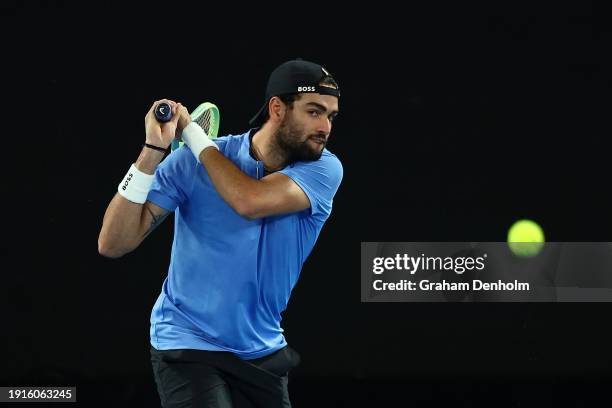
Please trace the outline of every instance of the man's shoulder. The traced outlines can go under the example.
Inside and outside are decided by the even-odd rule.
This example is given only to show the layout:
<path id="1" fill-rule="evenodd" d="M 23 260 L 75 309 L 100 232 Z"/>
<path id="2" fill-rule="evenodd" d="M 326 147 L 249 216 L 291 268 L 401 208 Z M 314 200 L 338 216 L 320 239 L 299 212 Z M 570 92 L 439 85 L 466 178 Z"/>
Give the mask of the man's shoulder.
<path id="1" fill-rule="evenodd" d="M 247 130 L 247 132 L 240 134 L 235 135 L 233 134 L 229 134 L 216 137 L 218 138 L 213 139 L 216 144 L 220 147 L 222 146 L 220 145 L 229 145 L 238 143 L 238 144 L 242 143 L 247 136 L 248 136 L 249 132 Z"/>
<path id="2" fill-rule="evenodd" d="M 226 156 L 230 156 L 238 154 L 243 144 L 244 144 L 248 137 L 249 132 L 248 131 L 245 133 L 236 135 L 232 134 L 223 135 L 213 139 L 216 144 L 221 152 Z"/>
<path id="3" fill-rule="evenodd" d="M 228 135 L 219 136 L 216 138 L 212 140 L 217 144 L 221 143 L 222 144 L 240 142 L 243 140 L 246 135 L 246 134 L 235 135 L 231 134 L 226 134 Z"/>
<path id="4" fill-rule="evenodd" d="M 340 164 L 340 160 L 337 156 L 337 155 L 330 151 L 326 148 L 324 148 L 321 156 L 320 160 L 329 160 L 336 161 Z"/>
<path id="5" fill-rule="evenodd" d="M 174 168 L 179 165 L 183 171 L 187 168 L 197 166 L 198 162 L 187 145 L 183 145 L 179 148 L 172 151 L 162 162 L 162 167 L 167 168 Z M 229 134 L 212 139 L 217 145 L 222 153 L 227 156 L 230 156 L 237 153 L 240 149 L 240 148 L 246 134 L 236 135 Z"/>
<path id="6" fill-rule="evenodd" d="M 184 144 L 176 150 L 171 151 L 169 155 L 165 157 L 161 164 L 164 166 L 169 166 L 190 164 L 195 161 L 195 158 L 188 147 Z"/>
<path id="7" fill-rule="evenodd" d="M 343 167 L 338 157 L 333 153 L 325 148 L 321 156 L 318 160 L 308 161 L 298 161 L 291 164 L 280 172 L 296 180 L 297 179 L 303 181 L 313 181 L 337 188 L 343 177 Z"/>
<path id="8" fill-rule="evenodd" d="M 332 152 L 325 148 L 322 153 L 319 159 L 311 161 L 297 161 L 289 164 L 288 168 L 297 167 L 307 167 L 318 168 L 322 167 L 343 168 L 340 159 Z"/>

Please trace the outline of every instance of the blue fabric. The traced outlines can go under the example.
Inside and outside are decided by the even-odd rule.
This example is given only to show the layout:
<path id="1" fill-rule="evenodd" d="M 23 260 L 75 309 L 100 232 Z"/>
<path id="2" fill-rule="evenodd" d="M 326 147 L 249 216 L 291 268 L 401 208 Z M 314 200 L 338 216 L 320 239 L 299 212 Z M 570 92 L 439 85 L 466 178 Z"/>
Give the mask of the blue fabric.
<path id="1" fill-rule="evenodd" d="M 299 277 L 302 266 L 312 249 L 325 222 L 331 213 L 333 198 L 340 184 L 343 172 L 341 163 L 335 155 L 325 149 L 318 161 L 293 163 L 281 171 L 296 182 L 306 192 L 312 207 L 303 211 L 251 220 L 241 217 L 217 193 L 203 165 L 196 160 L 187 146 L 174 151 L 158 166 L 148 200 L 157 205 L 175 213 L 175 230 L 169 270 L 151 314 L 150 342 L 158 350 L 181 349 L 194 349 L 232 352 L 244 359 L 253 359 L 273 353 L 287 344 L 280 323 L 292 291 Z M 258 179 L 263 178 L 263 163 L 254 160 L 250 155 L 250 141 L 248 132 L 241 135 L 230 135 L 216 139 L 219 150 L 249 176 Z"/>

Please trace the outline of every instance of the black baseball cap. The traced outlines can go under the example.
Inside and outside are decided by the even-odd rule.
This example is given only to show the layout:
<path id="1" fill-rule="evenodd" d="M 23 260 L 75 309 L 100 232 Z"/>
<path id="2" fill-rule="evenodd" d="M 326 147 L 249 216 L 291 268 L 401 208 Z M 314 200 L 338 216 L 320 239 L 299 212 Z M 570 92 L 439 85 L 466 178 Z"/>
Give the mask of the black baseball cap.
<path id="1" fill-rule="evenodd" d="M 319 85 L 323 77 L 332 75 L 325 68 L 318 64 L 300 59 L 299 58 L 284 63 L 277 67 L 271 74 L 267 83 L 265 103 L 253 118 L 248 122 L 252 125 L 261 121 L 265 115 L 268 105 L 269 100 L 275 96 L 299 93 L 317 93 L 325 95 L 340 96 L 339 89 Z"/>

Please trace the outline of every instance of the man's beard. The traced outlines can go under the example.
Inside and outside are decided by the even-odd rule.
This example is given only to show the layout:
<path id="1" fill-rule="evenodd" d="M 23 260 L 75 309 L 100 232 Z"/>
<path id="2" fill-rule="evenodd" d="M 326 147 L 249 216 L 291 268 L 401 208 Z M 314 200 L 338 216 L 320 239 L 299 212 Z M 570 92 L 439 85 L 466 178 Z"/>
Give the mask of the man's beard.
<path id="1" fill-rule="evenodd" d="M 311 139 L 325 139 L 325 135 L 316 134 L 310 135 L 304 139 L 304 128 L 295 124 L 290 120 L 286 119 L 278 130 L 275 136 L 276 144 L 286 156 L 289 163 L 297 161 L 313 161 L 318 160 L 321 156 L 326 143 L 318 144 L 313 147 Z"/>

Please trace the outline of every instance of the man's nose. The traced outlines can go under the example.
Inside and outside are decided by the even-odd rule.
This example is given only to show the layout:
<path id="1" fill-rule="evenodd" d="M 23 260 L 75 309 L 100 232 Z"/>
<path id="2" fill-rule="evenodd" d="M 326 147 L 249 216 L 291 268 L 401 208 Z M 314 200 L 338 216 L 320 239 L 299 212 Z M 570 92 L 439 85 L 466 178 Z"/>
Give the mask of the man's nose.
<path id="1" fill-rule="evenodd" d="M 330 134 L 332 125 L 330 119 L 322 116 L 322 118 L 319 122 L 319 127 L 318 125 L 317 131 L 323 134 L 325 134 L 326 137 Z"/>

